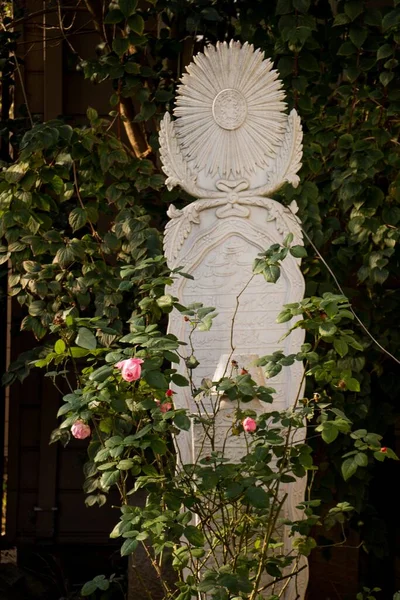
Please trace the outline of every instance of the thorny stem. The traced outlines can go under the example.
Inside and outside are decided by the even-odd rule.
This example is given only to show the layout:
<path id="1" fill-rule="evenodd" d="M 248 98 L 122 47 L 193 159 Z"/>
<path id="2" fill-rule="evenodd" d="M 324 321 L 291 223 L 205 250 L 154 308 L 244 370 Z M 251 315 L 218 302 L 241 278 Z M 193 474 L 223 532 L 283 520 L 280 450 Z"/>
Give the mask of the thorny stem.
<path id="1" fill-rule="evenodd" d="M 159 580 L 164 590 L 164 592 L 168 595 L 170 594 L 170 590 L 162 574 L 162 572 L 156 560 L 152 557 L 150 552 L 146 544 L 142 540 L 142 545 L 144 549 L 147 556 L 156 572 Z"/>

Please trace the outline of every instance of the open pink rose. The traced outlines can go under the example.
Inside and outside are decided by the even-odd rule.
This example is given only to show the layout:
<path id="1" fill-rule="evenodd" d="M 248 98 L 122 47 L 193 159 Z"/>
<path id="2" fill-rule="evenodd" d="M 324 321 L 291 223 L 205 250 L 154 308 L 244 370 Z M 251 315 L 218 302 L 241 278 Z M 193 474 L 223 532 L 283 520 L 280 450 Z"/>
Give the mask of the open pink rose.
<path id="1" fill-rule="evenodd" d="M 78 420 L 72 425 L 71 430 L 72 435 L 77 439 L 84 439 L 90 436 L 91 434 L 91 429 L 88 424 L 87 425 L 84 421 Z"/>
<path id="2" fill-rule="evenodd" d="M 138 358 L 131 358 L 118 362 L 115 366 L 116 368 L 121 369 L 121 375 L 124 380 L 129 382 L 138 380 L 141 375 L 141 365 L 144 361 Z"/>
<path id="3" fill-rule="evenodd" d="M 244 431 L 249 432 L 247 433 L 252 433 L 256 430 L 257 426 L 256 421 L 250 417 L 246 417 L 243 421 L 242 423 Z"/>

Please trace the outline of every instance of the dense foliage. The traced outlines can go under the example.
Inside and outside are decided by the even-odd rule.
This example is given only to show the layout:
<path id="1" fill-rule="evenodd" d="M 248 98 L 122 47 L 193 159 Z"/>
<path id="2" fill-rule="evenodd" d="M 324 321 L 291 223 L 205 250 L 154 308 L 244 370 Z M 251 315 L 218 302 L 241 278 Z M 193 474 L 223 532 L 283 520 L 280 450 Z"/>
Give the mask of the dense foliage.
<path id="1" fill-rule="evenodd" d="M 31 127 L 25 111 L 21 119 L 5 120 L 3 111 L 2 135 L 11 135 L 15 161 L 0 174 L 0 263 L 11 261 L 10 291 L 27 310 L 21 328 L 31 330 L 39 340 L 51 332 L 58 344 L 54 351 L 63 363 L 66 347 L 75 340 L 77 358 L 88 356 L 94 348 L 79 347 L 75 337 L 81 328 L 97 334 L 99 346 L 107 347 L 130 330 L 125 321 L 145 310 L 147 327 L 160 322 L 172 308 L 172 301 L 162 291 L 170 276 L 160 255 L 160 225 L 167 201 L 185 202 L 189 199 L 163 190 L 157 155 L 158 120 L 171 104 L 177 79 L 193 53 L 208 42 L 233 38 L 252 43 L 273 58 L 287 89 L 289 109 L 294 106 L 301 115 L 305 132 L 302 183 L 297 189 L 285 188 L 280 197 L 283 202 L 297 201 L 305 231 L 334 272 L 359 316 L 382 346 L 396 356 L 399 349 L 399 332 L 393 327 L 399 307 L 397 290 L 399 277 L 397 241 L 400 216 L 398 86 L 400 6 L 370 6 L 362 0 L 319 2 L 315 0 L 257 0 L 181 2 L 121 0 L 110 3 L 104 16 L 97 2 L 85 1 L 101 43 L 88 61 L 69 51 L 77 66 L 93 83 L 112 82 L 110 119 L 100 119 L 94 109 L 88 109 L 88 127 L 74 129 L 60 120 Z M 346 342 L 334 350 L 338 353 L 337 368 L 358 382 L 334 389 L 334 405 L 343 408 L 357 430 L 377 430 L 385 434 L 392 421 L 399 386 L 395 376 L 396 365 L 361 329 L 357 332 L 364 351 L 360 354 Z M 326 502 L 349 501 L 362 517 L 364 539 L 372 539 L 366 506 L 372 467 L 360 464 L 350 486 L 343 487 L 342 456 L 350 450 L 348 436 L 338 436 L 318 449 L 321 468 L 314 487 Z M 303 264 L 309 296 L 338 291 L 334 281 L 312 249 Z M 4 49 L 1 59 L 3 86 L 15 77 L 15 38 L 10 17 L 3 18 Z M 329 368 L 318 370 L 307 394 L 331 382 Z M 6 382 L 27 374 L 29 357 L 25 357 L 10 370 Z M 383 554 L 386 546 L 370 544 L 370 549 Z M 322 344 L 322 356 L 331 351 Z M 167 388 L 169 374 L 160 389 Z"/>

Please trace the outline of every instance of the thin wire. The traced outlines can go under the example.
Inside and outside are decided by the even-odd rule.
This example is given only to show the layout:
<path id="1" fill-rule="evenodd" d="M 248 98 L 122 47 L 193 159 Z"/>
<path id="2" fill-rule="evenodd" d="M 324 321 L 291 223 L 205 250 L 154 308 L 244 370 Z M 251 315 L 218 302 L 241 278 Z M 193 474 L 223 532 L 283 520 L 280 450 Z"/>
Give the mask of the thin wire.
<path id="1" fill-rule="evenodd" d="M 336 276 L 317 248 L 304 229 L 300 223 L 301 229 L 304 235 L 310 244 L 317 255 L 328 271 L 332 277 L 338 289 L 344 297 L 345 294 Z M 400 364 L 400 360 L 383 347 L 370 332 L 358 316 L 350 304 L 349 309 L 359 324 L 372 341 L 380 348 L 380 350 L 393 359 L 396 363 Z M 293 216 L 298 220 L 297 216 L 294 213 L 289 206 L 287 207 Z"/>

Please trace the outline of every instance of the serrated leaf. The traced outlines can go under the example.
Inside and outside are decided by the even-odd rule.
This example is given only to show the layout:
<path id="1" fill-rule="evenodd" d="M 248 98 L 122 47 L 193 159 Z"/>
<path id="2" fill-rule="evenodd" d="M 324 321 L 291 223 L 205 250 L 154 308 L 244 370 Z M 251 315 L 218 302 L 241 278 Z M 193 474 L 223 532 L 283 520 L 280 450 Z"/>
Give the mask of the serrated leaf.
<path id="1" fill-rule="evenodd" d="M 77 207 L 70 212 L 69 217 L 69 223 L 71 227 L 74 232 L 84 226 L 87 222 L 88 218 L 87 211 L 81 207 Z"/>
<path id="2" fill-rule="evenodd" d="M 102 474 L 101 479 L 101 486 L 104 488 L 108 488 L 115 484 L 119 479 L 120 475 L 119 471 L 115 470 L 113 471 L 107 471 Z"/>
<path id="3" fill-rule="evenodd" d="M 365 453 L 361 452 L 358 452 L 353 458 L 356 464 L 361 467 L 366 467 L 368 464 L 368 457 Z"/>
<path id="4" fill-rule="evenodd" d="M 60 264 L 61 267 L 65 267 L 71 264 L 75 259 L 75 254 L 73 250 L 70 246 L 67 246 L 63 248 L 60 248 L 57 252 L 53 261 L 54 264 Z"/>
<path id="5" fill-rule="evenodd" d="M 341 469 L 342 475 L 345 481 L 347 481 L 357 470 L 358 466 L 353 457 L 350 457 L 345 460 L 342 464 Z"/>
<path id="6" fill-rule="evenodd" d="M 129 46 L 129 42 L 128 38 L 119 37 L 115 37 L 112 43 L 112 48 L 115 53 L 120 57 L 128 50 Z"/>

